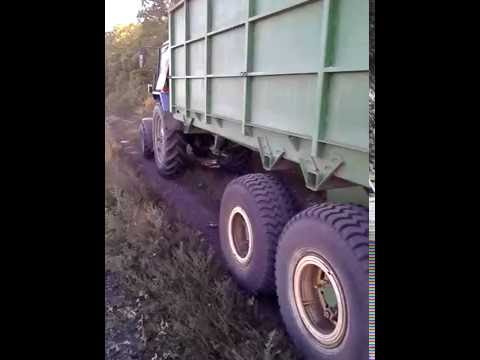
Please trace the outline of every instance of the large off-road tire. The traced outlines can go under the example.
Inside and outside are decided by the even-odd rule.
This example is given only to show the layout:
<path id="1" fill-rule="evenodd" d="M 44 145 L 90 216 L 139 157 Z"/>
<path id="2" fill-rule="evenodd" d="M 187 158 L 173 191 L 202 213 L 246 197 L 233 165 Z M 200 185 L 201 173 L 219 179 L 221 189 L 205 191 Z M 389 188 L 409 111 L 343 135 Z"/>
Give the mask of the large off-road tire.
<path id="1" fill-rule="evenodd" d="M 140 144 L 142 153 L 145 158 L 150 159 L 154 157 L 153 145 L 152 118 L 143 118 L 139 126 L 139 132 Z"/>
<path id="2" fill-rule="evenodd" d="M 277 295 L 284 324 L 291 338 L 307 359 L 334 360 L 368 360 L 368 209 L 354 205 L 323 204 L 313 206 L 298 214 L 286 225 L 279 242 L 276 258 L 275 268 Z"/>
<path id="3" fill-rule="evenodd" d="M 296 213 L 296 207 L 294 199 L 290 192 L 279 179 L 269 174 L 250 174 L 238 178 L 229 183 L 222 197 L 219 224 L 221 250 L 227 266 L 239 283 L 248 290 L 254 293 L 268 293 L 273 292 L 275 287 L 274 274 L 274 263 L 277 244 L 278 239 L 285 224 Z"/>
<path id="4" fill-rule="evenodd" d="M 165 177 L 172 177 L 180 175 L 185 171 L 188 163 L 188 159 L 186 151 L 186 142 L 183 134 L 179 126 L 179 122 L 173 118 L 171 114 L 163 111 L 160 105 L 156 105 L 154 110 L 153 119 L 153 127 L 154 135 L 153 146 L 155 162 L 160 174 Z"/>

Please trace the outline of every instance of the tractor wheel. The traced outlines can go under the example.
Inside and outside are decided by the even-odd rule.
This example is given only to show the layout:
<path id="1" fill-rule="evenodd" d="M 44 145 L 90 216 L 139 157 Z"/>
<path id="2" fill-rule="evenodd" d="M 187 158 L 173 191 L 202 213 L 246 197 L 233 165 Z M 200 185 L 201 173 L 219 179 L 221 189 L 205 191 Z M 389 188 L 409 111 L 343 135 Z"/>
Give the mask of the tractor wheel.
<path id="1" fill-rule="evenodd" d="M 187 164 L 186 142 L 183 133 L 179 130 L 178 123 L 170 114 L 163 111 L 158 104 L 154 110 L 153 124 L 154 138 L 153 144 L 154 156 L 157 167 L 160 174 L 165 177 L 172 177 L 180 175 L 185 171 Z"/>
<path id="2" fill-rule="evenodd" d="M 219 224 L 221 250 L 227 266 L 234 276 L 243 287 L 254 293 L 268 293 L 274 291 L 274 264 L 277 242 L 283 227 L 296 211 L 294 199 L 288 189 L 274 176 L 265 174 L 249 174 L 233 180 L 227 187 L 222 197 Z"/>
<path id="3" fill-rule="evenodd" d="M 153 145 L 152 122 L 152 118 L 143 118 L 139 126 L 139 134 L 141 149 L 142 153 L 145 158 L 149 159 L 153 158 L 154 153 L 153 150 Z"/>
<path id="4" fill-rule="evenodd" d="M 286 226 L 280 238 L 276 258 L 275 268 L 277 295 L 284 324 L 291 338 L 307 359 L 336 360 L 344 359 L 355 360 L 368 360 L 368 209 L 354 205 L 323 204 L 313 206 L 295 216 Z"/>

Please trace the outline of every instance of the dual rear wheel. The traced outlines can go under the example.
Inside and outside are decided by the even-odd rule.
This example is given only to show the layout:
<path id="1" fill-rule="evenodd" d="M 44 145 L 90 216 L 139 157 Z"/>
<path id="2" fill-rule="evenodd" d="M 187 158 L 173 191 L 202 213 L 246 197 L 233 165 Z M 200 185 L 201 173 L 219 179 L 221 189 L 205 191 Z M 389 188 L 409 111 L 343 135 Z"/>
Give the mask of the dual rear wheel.
<path id="1" fill-rule="evenodd" d="M 260 174 L 251 174 L 234 179 L 227 187 L 222 200 L 219 225 L 222 254 L 229 269 L 242 286 L 253 293 L 276 293 L 280 307 L 280 311 L 287 331 L 296 345 L 305 355 L 307 359 L 340 359 L 363 360 L 368 358 L 368 209 L 354 205 L 324 204 L 311 207 L 295 215 L 297 211 L 294 199 L 284 184 L 272 175 Z"/>

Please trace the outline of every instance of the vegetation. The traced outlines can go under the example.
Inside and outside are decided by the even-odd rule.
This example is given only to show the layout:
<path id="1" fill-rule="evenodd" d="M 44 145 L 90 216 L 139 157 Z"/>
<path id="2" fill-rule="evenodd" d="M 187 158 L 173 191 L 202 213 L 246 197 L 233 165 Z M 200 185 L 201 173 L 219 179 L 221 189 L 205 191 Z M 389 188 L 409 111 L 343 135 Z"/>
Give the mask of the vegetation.
<path id="1" fill-rule="evenodd" d="M 266 318 L 259 309 L 258 301 L 241 291 L 231 277 L 226 273 L 204 237 L 196 231 L 176 221 L 162 203 L 154 201 L 135 171 L 119 154 L 119 146 L 107 136 L 106 169 L 107 177 L 105 207 L 106 225 L 105 229 L 106 271 L 120 276 L 120 287 L 125 293 L 129 306 L 110 305 L 111 299 L 107 300 L 107 334 L 124 326 L 130 315 L 136 319 L 140 349 L 140 359 L 263 359 L 268 360 L 297 359 L 286 336 L 276 320 Z"/>
<path id="2" fill-rule="evenodd" d="M 171 1 L 159 0 L 144 0 L 142 9 L 138 14 L 139 23 L 116 27 L 112 32 L 105 33 L 105 72 L 106 76 L 105 93 L 106 112 L 120 116 L 128 116 L 135 113 L 150 114 L 154 104 L 147 92 L 147 84 L 152 83 L 158 58 L 158 50 L 164 41 L 168 40 L 168 26 L 167 9 Z M 139 52 L 144 52 L 145 57 L 144 66 L 140 69 L 139 62 Z"/>

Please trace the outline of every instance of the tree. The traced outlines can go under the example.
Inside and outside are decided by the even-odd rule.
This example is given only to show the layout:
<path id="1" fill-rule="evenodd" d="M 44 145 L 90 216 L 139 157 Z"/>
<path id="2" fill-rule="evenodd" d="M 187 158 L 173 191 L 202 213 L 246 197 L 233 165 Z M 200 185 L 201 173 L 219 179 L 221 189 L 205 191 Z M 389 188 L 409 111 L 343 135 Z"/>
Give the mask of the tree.
<path id="1" fill-rule="evenodd" d="M 142 8 L 137 15 L 139 23 L 115 27 L 111 32 L 105 33 L 105 92 L 107 112 L 115 112 L 119 115 L 125 115 L 130 114 L 137 109 L 142 108 L 149 95 L 147 91 L 147 84 L 152 82 L 158 59 L 158 50 L 168 38 L 168 8 L 179 1 L 167 0 L 142 0 Z M 145 54 L 145 62 L 143 68 L 139 67 L 139 52 Z"/>
<path id="2" fill-rule="evenodd" d="M 172 3 L 175 3 L 175 1 L 169 0 L 142 0 L 142 9 L 138 12 L 137 17 L 141 22 L 157 22 L 166 21 L 165 16 L 166 18 L 168 14 L 168 10 Z"/>

